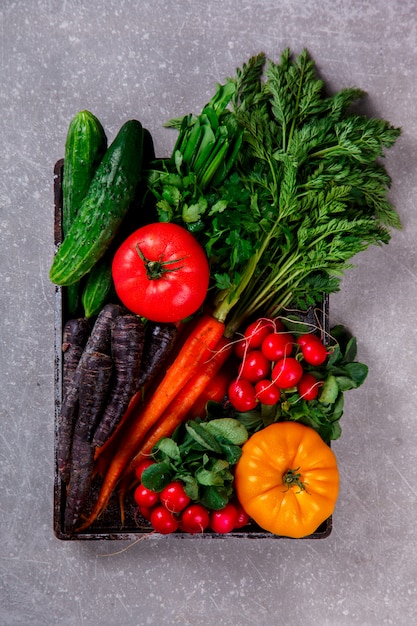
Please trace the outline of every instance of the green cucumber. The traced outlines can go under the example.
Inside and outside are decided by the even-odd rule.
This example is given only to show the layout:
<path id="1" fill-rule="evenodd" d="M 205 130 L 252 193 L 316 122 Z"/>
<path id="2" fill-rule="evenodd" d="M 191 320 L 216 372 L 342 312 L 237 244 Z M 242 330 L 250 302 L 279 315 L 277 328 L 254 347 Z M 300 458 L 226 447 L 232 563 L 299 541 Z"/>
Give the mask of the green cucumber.
<path id="1" fill-rule="evenodd" d="M 64 166 L 62 182 L 63 205 L 62 212 L 62 229 L 64 238 L 68 233 L 90 186 L 94 174 L 107 148 L 107 138 L 101 122 L 90 111 L 84 110 L 76 114 L 69 124 L 65 146 Z M 76 283 L 67 288 L 66 295 L 68 312 L 70 316 L 75 315 L 78 307 L 79 297 L 79 285 Z"/>
<path id="2" fill-rule="evenodd" d="M 88 274 L 82 294 L 81 299 L 84 310 L 84 316 L 88 318 L 97 314 L 106 303 L 113 301 L 116 296 L 112 276 L 111 268 L 114 255 L 117 249 L 130 234 L 140 227 L 158 219 L 149 201 L 144 204 L 144 196 L 146 192 L 146 186 L 144 178 L 142 177 L 134 200 L 125 216 L 116 236 L 107 251 L 97 262 Z M 143 143 L 142 170 L 145 171 L 155 159 L 155 153 L 153 141 L 151 134 L 147 129 L 143 127 Z M 72 285 L 66 289 L 72 289 Z"/>
<path id="3" fill-rule="evenodd" d="M 94 174 L 107 148 L 107 138 L 104 130 L 99 120 L 87 110 L 82 110 L 70 121 L 65 146 L 64 168 L 62 181 L 63 209 L 62 221 L 63 237 L 67 235 L 90 186 Z"/>
<path id="4" fill-rule="evenodd" d="M 113 142 L 107 149 L 95 173 L 86 196 L 83 201 L 68 233 L 56 253 L 50 271 L 50 280 L 56 285 L 70 285 L 78 281 L 91 270 L 94 265 L 105 253 L 114 237 L 135 196 L 138 185 L 141 179 L 143 146 L 143 131 L 141 123 L 136 120 L 129 120 L 122 126 Z"/>
<path id="5" fill-rule="evenodd" d="M 103 307 L 110 299 L 110 294 L 115 294 L 112 276 L 112 268 L 110 263 L 107 258 L 102 257 L 94 266 L 88 275 L 81 297 L 84 311 L 84 315 L 87 319 L 98 314 Z"/>

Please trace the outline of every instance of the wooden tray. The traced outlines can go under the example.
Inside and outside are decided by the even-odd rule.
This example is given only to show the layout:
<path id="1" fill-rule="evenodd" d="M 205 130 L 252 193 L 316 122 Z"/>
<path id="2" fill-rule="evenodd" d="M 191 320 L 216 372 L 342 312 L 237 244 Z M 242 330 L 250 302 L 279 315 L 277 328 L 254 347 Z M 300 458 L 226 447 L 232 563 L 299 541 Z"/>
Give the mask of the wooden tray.
<path id="1" fill-rule="evenodd" d="M 66 487 L 59 475 L 56 455 L 58 422 L 62 399 L 62 332 L 66 317 L 64 298 L 64 288 L 55 286 L 55 390 L 54 399 L 55 403 L 54 498 L 54 513 L 53 520 L 55 536 L 61 540 L 135 540 L 141 535 L 153 538 L 161 536 L 151 532 L 151 526 L 142 517 L 138 516 L 134 502 L 126 502 L 124 526 L 121 527 L 119 506 L 115 497 L 110 501 L 109 506 L 101 517 L 91 527 L 84 531 L 76 534 L 66 532 L 63 524 L 65 505 Z M 257 524 L 252 523 L 239 530 L 225 534 L 218 534 L 209 531 L 199 534 L 192 535 L 178 531 L 169 536 L 180 538 L 193 539 L 238 537 L 244 539 L 282 538 L 262 530 Z M 62 242 L 62 186 L 63 158 L 54 165 L 54 202 L 55 206 L 54 221 L 54 242 L 56 247 Z M 328 298 L 325 297 L 319 311 L 308 311 L 305 317 L 305 321 L 319 324 L 327 334 L 329 329 Z M 330 535 L 332 528 L 332 518 L 330 517 L 312 534 L 305 539 L 323 539 Z M 94 503 L 100 486 L 98 480 L 92 487 L 91 499 Z"/>

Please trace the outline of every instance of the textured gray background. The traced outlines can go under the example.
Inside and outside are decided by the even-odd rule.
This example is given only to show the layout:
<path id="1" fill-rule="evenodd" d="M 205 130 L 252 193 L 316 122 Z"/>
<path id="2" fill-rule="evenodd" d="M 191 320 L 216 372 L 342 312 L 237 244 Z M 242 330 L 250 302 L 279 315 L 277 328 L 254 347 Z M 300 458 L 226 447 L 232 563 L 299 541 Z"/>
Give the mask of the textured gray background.
<path id="1" fill-rule="evenodd" d="M 416 396 L 416 211 L 417 73 L 416 54 L 417 14 L 414 0 L 225 0 L 221 1 L 45 0 L 0 1 L 0 491 L 0 625 L 110 626 L 114 624 L 203 625 L 368 626 L 416 624 L 417 549 L 415 540 L 417 509 Z M 110 139 L 125 120 L 136 116 L 153 132 L 159 156 L 169 154 L 174 136 L 161 125 L 172 116 L 198 110 L 212 94 L 214 86 L 261 49 L 276 60 L 287 45 L 297 53 L 307 46 L 324 76 L 334 88 L 355 85 L 368 91 L 367 110 L 403 128 L 403 135 L 385 159 L 394 181 L 391 194 L 403 221 L 403 231 L 394 233 L 389 247 L 371 249 L 356 259 L 356 268 L 346 275 L 341 293 L 331 299 L 332 323 L 345 322 L 359 339 L 359 358 L 370 366 L 369 379 L 360 390 L 347 393 L 342 438 L 333 446 L 340 463 L 341 489 L 331 536 L 323 541 L 261 540 L 146 540 L 131 546 L 124 542 L 59 542 L 52 533 L 53 435 L 53 348 L 54 290 L 47 278 L 53 252 L 52 172 L 55 161 L 62 156 L 68 122 L 79 109 L 88 108 L 102 120 Z"/>

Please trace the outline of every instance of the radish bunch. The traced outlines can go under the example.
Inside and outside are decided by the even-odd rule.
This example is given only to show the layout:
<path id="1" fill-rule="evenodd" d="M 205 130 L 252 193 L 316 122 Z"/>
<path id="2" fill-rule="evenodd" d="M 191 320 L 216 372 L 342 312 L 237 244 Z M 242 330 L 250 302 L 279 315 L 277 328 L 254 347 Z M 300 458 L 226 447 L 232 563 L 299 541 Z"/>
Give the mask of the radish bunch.
<path id="1" fill-rule="evenodd" d="M 235 352 L 239 360 L 237 376 L 229 385 L 228 394 L 230 402 L 237 411 L 241 412 L 253 410 L 260 403 L 266 405 L 276 405 L 281 399 L 282 393 L 291 390 L 298 392 L 299 396 L 305 400 L 313 400 L 317 397 L 321 384 L 309 370 L 311 366 L 318 367 L 325 363 L 328 355 L 327 347 L 315 333 L 304 333 L 298 336 L 288 331 L 279 319 L 260 318 L 247 327 L 241 339 L 236 343 Z"/>
<path id="2" fill-rule="evenodd" d="M 211 510 L 197 502 L 193 502 L 187 494 L 181 481 L 174 480 L 167 485 L 159 493 L 146 487 L 140 482 L 134 493 L 134 499 L 142 516 L 149 521 L 155 532 L 162 534 L 169 534 L 180 531 L 191 534 L 201 533 L 207 530 L 222 534 L 228 533 L 249 523 L 249 517 L 238 502 L 228 502 L 221 510 Z M 152 464 L 152 460 L 146 460 L 139 465 L 136 470 L 136 476 L 140 481 L 144 470 Z"/>

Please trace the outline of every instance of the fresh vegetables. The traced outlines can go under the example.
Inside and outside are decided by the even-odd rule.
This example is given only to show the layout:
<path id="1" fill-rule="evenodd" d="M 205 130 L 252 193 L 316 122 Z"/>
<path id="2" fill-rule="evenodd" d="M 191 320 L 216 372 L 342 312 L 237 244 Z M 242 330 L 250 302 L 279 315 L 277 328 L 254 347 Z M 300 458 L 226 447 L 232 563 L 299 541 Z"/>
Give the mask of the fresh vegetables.
<path id="1" fill-rule="evenodd" d="M 143 135 L 142 125 L 136 120 L 129 120 L 124 124 L 107 150 L 95 173 L 87 194 L 78 211 L 77 215 L 54 258 L 50 272 L 50 280 L 57 285 L 71 285 L 86 275 L 107 250 L 135 196 L 142 173 L 142 157 Z"/>
<path id="2" fill-rule="evenodd" d="M 93 474 L 102 479 L 97 499 L 81 521 L 82 484 L 75 471 L 75 494 L 69 489 L 68 525 L 80 531 L 89 527 L 106 508 L 111 496 L 118 488 L 123 520 L 123 497 L 132 488 L 139 510 L 158 532 L 200 532 L 206 528 L 223 534 L 246 523 L 251 514 L 262 528 L 291 536 L 307 536 L 332 512 L 337 493 L 337 467 L 327 442 L 339 438 L 344 392 L 365 382 L 367 367 L 356 361 L 356 342 L 340 327 L 331 328 L 331 337 L 320 327 L 304 327 L 296 313 L 317 305 L 323 296 L 338 290 L 344 271 L 351 267 L 351 259 L 370 245 L 389 243 L 391 228 L 400 228 L 399 216 L 386 197 L 391 181 L 380 160 L 401 133 L 387 122 L 355 114 L 350 106 L 364 94 L 358 89 L 345 89 L 330 96 L 306 51 L 294 60 L 287 49 L 277 64 L 258 54 L 222 85 L 199 115 L 189 115 L 167 124 L 180 131 L 171 158 L 149 161 L 133 183 L 157 214 L 156 221 L 127 234 L 111 265 L 117 297 L 132 314 L 130 319 L 144 324 L 145 337 L 136 334 L 134 356 L 127 353 L 128 339 L 120 345 L 120 376 L 112 406 L 110 394 L 100 411 L 118 415 L 106 431 L 110 438 L 96 451 Z M 56 255 L 50 277 L 59 284 L 70 285 L 88 273 L 94 284 L 83 300 L 86 316 L 97 314 L 109 271 L 100 275 L 99 261 L 113 254 L 110 243 L 119 224 L 109 212 L 113 200 L 100 171 L 112 144 L 98 169 L 80 212 L 91 212 L 88 199 L 104 192 L 94 209 L 92 254 L 85 252 L 91 215 L 75 222 Z M 279 442 L 292 461 L 279 477 L 283 504 L 302 502 L 310 522 L 283 515 L 274 520 L 273 507 L 267 512 L 271 524 L 251 506 L 251 485 L 258 488 L 265 450 Z M 330 501 L 317 496 L 311 469 L 316 454 L 332 463 Z M 154 331 L 166 360 L 159 363 L 159 349 L 148 350 L 146 334 Z M 256 474 L 252 481 L 245 451 L 256 457 Z M 114 168 L 119 172 L 131 154 L 135 139 Z M 109 236 L 98 233 L 99 216 L 108 221 Z M 301 436 L 307 440 L 299 466 L 295 465 Z M 77 387 L 84 352 L 68 389 Z M 84 471 L 90 458 L 79 441 Z M 116 380 L 115 355 L 111 352 L 112 381 Z M 259 460 L 256 443 L 267 439 Z M 114 185 L 125 198 L 125 180 Z M 74 390 L 68 394 L 74 405 L 81 397 Z M 178 504 L 181 488 L 190 502 Z M 93 435 L 92 449 L 104 441 Z M 229 370 L 227 379 L 219 377 L 226 364 Z M 143 151 L 144 132 L 136 128 Z M 198 251 L 197 260 L 189 274 L 193 254 Z M 274 475 L 268 466 L 265 470 L 268 481 Z M 122 388 L 129 372 L 128 392 Z"/>
<path id="3" fill-rule="evenodd" d="M 150 320 L 158 322 L 177 322 L 195 313 L 202 304 L 206 296 L 209 280 L 209 266 L 204 250 L 187 230 L 175 224 L 161 223 L 157 222 L 143 227 L 132 233 L 116 252 L 113 262 L 112 271 L 116 291 L 120 299 L 129 310 Z"/>
<path id="4" fill-rule="evenodd" d="M 316 429 L 325 441 L 339 438 L 341 433 L 340 420 L 343 413 L 344 391 L 361 386 L 367 377 L 368 367 L 356 361 L 357 349 L 356 341 L 343 326 L 332 327 L 325 343 L 318 337 L 319 327 L 313 333 L 306 325 L 291 316 L 268 320 L 270 330 L 264 333 L 260 352 L 252 338 L 265 323 L 265 317 L 253 322 L 243 331 L 243 339 L 239 339 L 238 350 L 242 357 L 235 370 L 235 377 L 230 383 L 228 393 L 229 401 L 240 414 L 239 418 L 252 432 L 274 421 L 289 420 L 300 421 Z M 259 355 L 269 359 L 266 365 L 262 359 L 263 369 L 256 374 L 256 368 L 251 365 L 258 363 Z M 245 345 L 241 347 L 242 340 Z"/>
<path id="5" fill-rule="evenodd" d="M 83 201 L 86 196 L 94 174 L 107 148 L 107 138 L 101 122 L 90 111 L 84 110 L 76 114 L 69 124 L 65 146 L 64 169 L 62 183 L 63 204 L 62 215 L 62 227 L 64 239 L 67 236 L 77 215 Z M 74 315 L 77 311 L 79 295 L 79 285 L 75 284 L 67 290 L 67 304 L 69 315 Z"/>
<path id="6" fill-rule="evenodd" d="M 152 491 L 161 492 L 172 482 L 179 481 L 184 485 L 185 492 L 190 499 L 201 504 L 210 510 L 221 510 L 233 496 L 233 478 L 232 469 L 240 457 L 242 444 L 248 439 L 247 429 L 235 418 L 212 418 L 205 421 L 198 420 L 186 422 L 171 438 L 161 438 L 154 448 L 153 457 L 154 463 L 144 470 L 141 477 L 141 484 Z"/>
<path id="7" fill-rule="evenodd" d="M 155 447 L 152 461 L 142 461 L 138 466 L 137 476 L 140 481 L 134 492 L 134 499 L 144 517 L 149 520 L 155 531 L 165 534 L 176 531 L 179 527 L 183 532 L 194 534 L 209 528 L 214 532 L 225 533 L 248 523 L 248 517 L 233 500 L 233 475 L 232 470 L 241 455 L 241 446 L 247 439 L 248 435 L 245 428 L 234 418 L 214 418 L 207 421 L 189 421 L 177 430 L 173 438 L 161 438 Z"/>
<path id="8" fill-rule="evenodd" d="M 208 528 L 210 521 L 209 511 L 203 506 L 199 504 L 192 504 L 182 512 L 180 523 L 180 529 L 184 532 L 191 534 L 202 533 Z"/>
<path id="9" fill-rule="evenodd" d="M 177 514 L 181 512 L 189 504 L 191 500 L 185 491 L 183 484 L 179 481 L 173 481 L 167 485 L 162 490 L 159 495 L 161 503 L 170 511 Z"/>
<path id="10" fill-rule="evenodd" d="M 213 531 L 217 533 L 222 534 L 228 533 L 235 529 L 236 525 L 238 521 L 238 512 L 234 505 L 229 502 L 221 510 L 217 511 L 212 511 L 210 515 L 210 526 Z"/>
<path id="11" fill-rule="evenodd" d="M 123 441 L 118 445 L 109 463 L 97 501 L 89 517 L 81 528 L 85 527 L 92 523 L 107 505 L 114 489 L 120 480 L 125 469 L 141 451 L 140 447 L 148 433 L 152 436 L 152 428 L 158 428 L 158 421 L 170 407 L 171 402 L 175 401 L 185 385 L 194 375 L 198 376 L 200 367 L 213 357 L 217 344 L 222 338 L 224 326 L 209 315 L 204 315 L 198 319 L 182 345 L 178 354 L 155 390 L 144 405 L 139 404 L 139 411 L 133 410 L 134 419 L 130 419 L 123 433 Z M 175 407 L 175 421 L 182 413 L 182 402 Z M 167 433 L 165 424 L 160 436 Z M 193 405 L 186 405 L 186 412 Z M 174 427 L 179 424 L 176 420 Z"/>
<path id="12" fill-rule="evenodd" d="M 242 449 L 242 454 L 237 464 L 235 474 L 235 486 L 238 499 L 245 510 L 260 527 L 274 534 L 296 538 L 304 537 L 311 534 L 333 513 L 339 491 L 339 476 L 336 458 L 334 453 L 314 430 L 306 426 L 291 422 L 284 422 L 271 425 L 251 436 Z"/>

